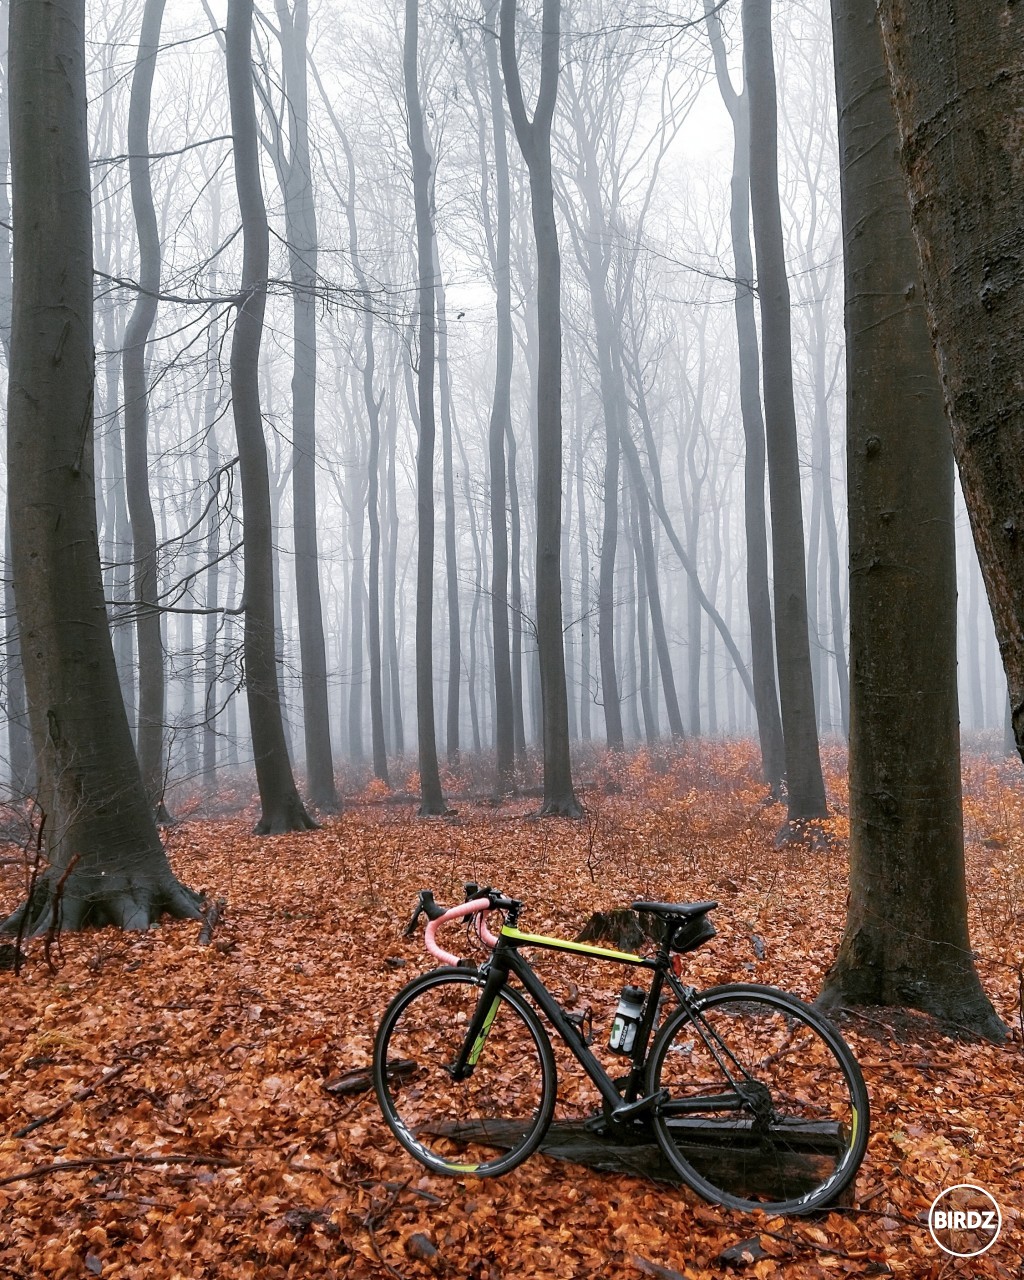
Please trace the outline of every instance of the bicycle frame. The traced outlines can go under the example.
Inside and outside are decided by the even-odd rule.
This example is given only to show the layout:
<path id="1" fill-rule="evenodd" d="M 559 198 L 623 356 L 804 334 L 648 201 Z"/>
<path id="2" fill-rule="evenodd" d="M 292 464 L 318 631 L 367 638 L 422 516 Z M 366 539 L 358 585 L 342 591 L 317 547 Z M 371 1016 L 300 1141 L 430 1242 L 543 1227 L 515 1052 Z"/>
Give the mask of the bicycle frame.
<path id="1" fill-rule="evenodd" d="M 485 981 L 476 1010 L 468 1028 L 463 1047 L 451 1070 L 455 1080 L 470 1075 L 479 1057 L 497 1010 L 499 993 L 512 973 L 538 1006 L 595 1085 L 608 1109 L 621 1121 L 639 1114 L 657 1098 L 641 1098 L 640 1094 L 647 1054 L 665 982 L 669 983 L 681 1005 L 690 1008 L 689 994 L 672 970 L 670 953 L 664 943 L 654 959 L 546 936 L 523 933 L 512 922 L 501 927 L 492 956 L 481 968 Z M 625 964 L 651 971 L 653 978 L 645 1000 L 631 1053 L 624 1055 L 630 1066 L 621 1090 L 586 1043 L 579 1028 L 567 1016 L 519 948 L 533 946 Z"/>

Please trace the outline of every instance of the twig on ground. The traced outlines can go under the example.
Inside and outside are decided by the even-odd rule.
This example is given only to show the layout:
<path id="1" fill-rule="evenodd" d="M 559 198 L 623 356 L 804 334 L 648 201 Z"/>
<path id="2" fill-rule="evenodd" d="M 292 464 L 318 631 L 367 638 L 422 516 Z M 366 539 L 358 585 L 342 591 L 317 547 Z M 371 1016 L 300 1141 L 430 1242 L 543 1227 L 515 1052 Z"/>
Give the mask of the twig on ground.
<path id="1" fill-rule="evenodd" d="M 74 1103 L 83 1101 L 94 1095 L 97 1090 L 110 1083 L 135 1063 L 126 1061 L 118 1066 L 110 1069 L 93 1085 L 79 1089 L 69 1098 L 52 1111 L 36 1119 L 14 1132 L 13 1138 L 24 1138 L 34 1131 L 64 1114 Z"/>
<path id="2" fill-rule="evenodd" d="M 105 1157 L 90 1157 L 59 1162 L 26 1170 L 0 1179 L 0 1187 L 17 1182 L 44 1177 L 54 1173 L 121 1164 L 140 1164 L 144 1165 L 181 1164 L 204 1165 L 228 1168 L 239 1167 L 241 1162 L 224 1157 L 194 1153 L 170 1153 L 154 1156 L 127 1154 Z"/>

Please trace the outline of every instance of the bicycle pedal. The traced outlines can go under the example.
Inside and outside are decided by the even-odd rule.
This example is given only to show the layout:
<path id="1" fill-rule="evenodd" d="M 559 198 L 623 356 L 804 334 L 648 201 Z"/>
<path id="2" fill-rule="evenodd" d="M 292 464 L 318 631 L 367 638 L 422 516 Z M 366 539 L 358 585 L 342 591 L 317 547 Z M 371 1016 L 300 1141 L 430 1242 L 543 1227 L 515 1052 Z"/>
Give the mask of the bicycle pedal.
<path id="1" fill-rule="evenodd" d="M 610 1114 L 610 1118 L 617 1123 L 621 1123 L 643 1115 L 667 1101 L 670 1097 L 668 1090 L 663 1089 L 641 1098 L 631 1103 L 621 1105 L 613 1109 Z"/>

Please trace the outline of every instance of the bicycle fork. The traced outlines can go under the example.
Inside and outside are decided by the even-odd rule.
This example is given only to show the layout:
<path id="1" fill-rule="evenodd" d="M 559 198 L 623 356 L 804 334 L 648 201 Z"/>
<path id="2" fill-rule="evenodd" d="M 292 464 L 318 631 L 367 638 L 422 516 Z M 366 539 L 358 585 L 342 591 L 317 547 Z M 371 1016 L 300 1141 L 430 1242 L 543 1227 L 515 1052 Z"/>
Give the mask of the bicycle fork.
<path id="1" fill-rule="evenodd" d="M 445 1069 L 455 1081 L 461 1082 L 471 1076 L 480 1057 L 499 1008 L 502 991 L 506 983 L 509 971 L 507 966 L 496 966 L 493 961 L 487 968 L 482 990 L 458 1055 Z"/>

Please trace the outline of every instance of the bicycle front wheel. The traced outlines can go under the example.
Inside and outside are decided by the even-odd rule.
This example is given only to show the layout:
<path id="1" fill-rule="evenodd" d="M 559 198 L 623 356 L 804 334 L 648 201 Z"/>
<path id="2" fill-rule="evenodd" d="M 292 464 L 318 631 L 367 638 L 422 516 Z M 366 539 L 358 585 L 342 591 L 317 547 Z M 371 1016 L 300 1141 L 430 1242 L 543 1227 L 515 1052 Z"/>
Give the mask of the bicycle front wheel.
<path id="1" fill-rule="evenodd" d="M 669 1099 L 652 1118 L 658 1142 L 680 1177 L 704 1198 L 731 1208 L 789 1214 L 805 1213 L 834 1200 L 852 1181 L 864 1155 L 868 1133 L 868 1097 L 860 1068 L 841 1035 L 828 1020 L 800 1000 L 777 989 L 751 984 L 736 984 L 709 989 L 693 998 L 692 1012 L 681 1008 L 661 1029 L 649 1057 L 647 1091 L 668 1090 Z"/>
<path id="2" fill-rule="evenodd" d="M 401 1144 L 431 1170 L 448 1175 L 500 1175 L 517 1166 L 538 1147 L 550 1123 L 556 1098 L 556 1069 L 551 1044 L 536 1014 L 518 993 L 505 987 L 495 999 L 473 1051 L 476 1055 L 471 1075 L 455 1081 L 452 1071 L 481 996 L 485 978 L 467 969 L 439 969 L 414 980 L 399 992 L 387 1010 L 375 1039 L 373 1066 L 374 1085 L 384 1118 Z"/>

